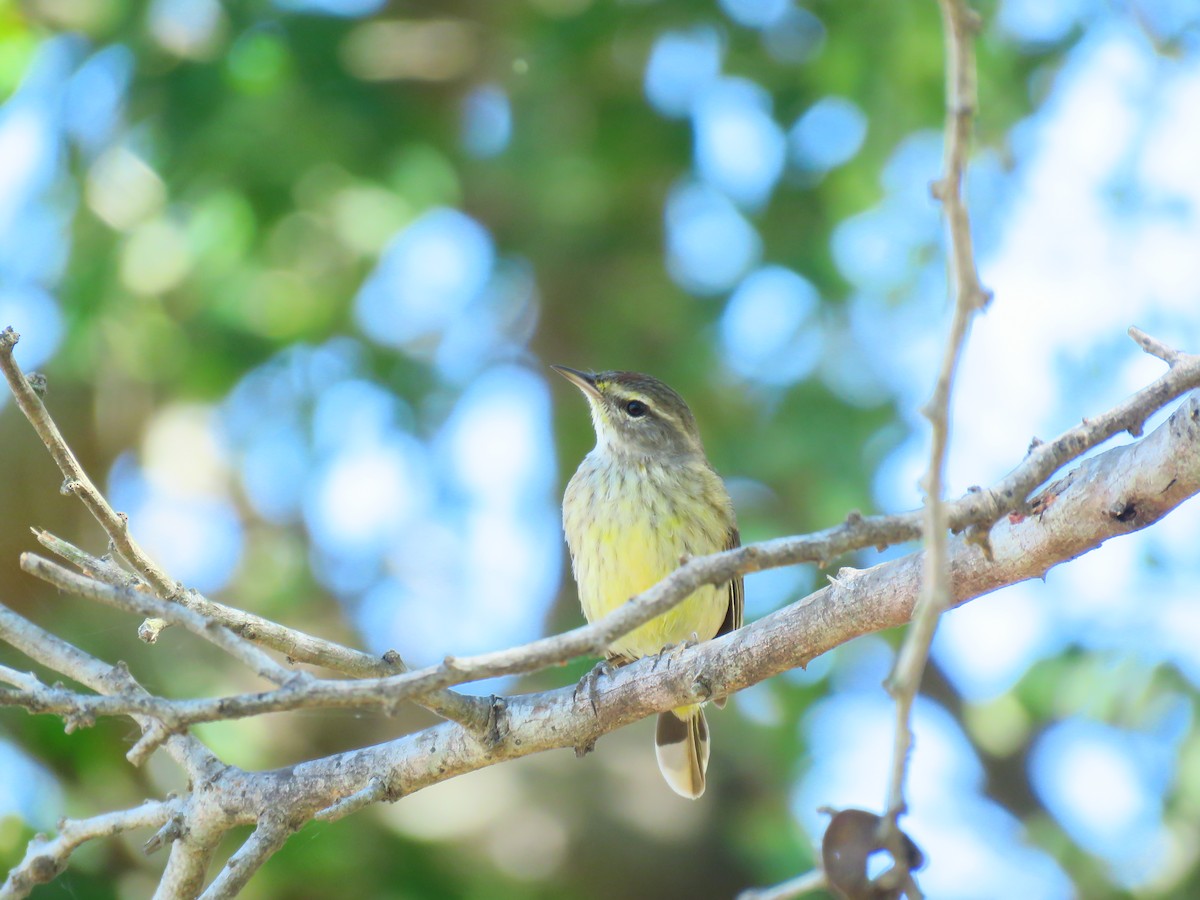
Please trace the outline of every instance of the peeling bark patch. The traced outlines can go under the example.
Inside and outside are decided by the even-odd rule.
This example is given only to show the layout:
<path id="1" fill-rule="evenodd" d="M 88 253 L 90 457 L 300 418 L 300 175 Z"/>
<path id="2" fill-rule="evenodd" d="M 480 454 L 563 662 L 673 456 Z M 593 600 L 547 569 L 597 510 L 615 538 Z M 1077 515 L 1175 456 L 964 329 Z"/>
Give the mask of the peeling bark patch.
<path id="1" fill-rule="evenodd" d="M 1043 515 L 1046 511 L 1058 499 L 1058 493 L 1054 490 L 1053 487 L 1034 499 L 1031 504 L 1030 509 L 1031 514 L 1039 516 Z"/>

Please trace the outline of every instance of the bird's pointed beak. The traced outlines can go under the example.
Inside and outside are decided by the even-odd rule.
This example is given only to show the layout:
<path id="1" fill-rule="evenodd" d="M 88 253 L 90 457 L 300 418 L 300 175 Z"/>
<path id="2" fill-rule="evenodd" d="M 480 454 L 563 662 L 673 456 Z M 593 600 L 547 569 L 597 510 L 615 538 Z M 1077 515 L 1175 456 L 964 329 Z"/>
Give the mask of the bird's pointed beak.
<path id="1" fill-rule="evenodd" d="M 588 399 L 600 399 L 601 395 L 596 385 L 595 375 L 560 365 L 552 365 L 551 367 L 580 389 Z"/>

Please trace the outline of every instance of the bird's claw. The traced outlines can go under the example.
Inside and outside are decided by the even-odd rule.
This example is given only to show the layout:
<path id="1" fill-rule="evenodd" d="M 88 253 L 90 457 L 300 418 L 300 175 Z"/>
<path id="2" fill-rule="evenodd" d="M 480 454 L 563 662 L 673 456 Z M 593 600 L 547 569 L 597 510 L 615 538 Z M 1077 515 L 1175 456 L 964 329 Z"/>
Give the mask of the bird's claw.
<path id="1" fill-rule="evenodd" d="M 651 671 L 655 671 L 665 658 L 668 666 L 673 662 L 677 661 L 681 654 L 691 647 L 696 646 L 699 642 L 698 636 L 694 633 L 692 637 L 675 644 L 670 644 L 663 647 L 655 656 Z"/>
<path id="2" fill-rule="evenodd" d="M 599 679 L 612 676 L 615 668 L 611 660 L 603 659 L 578 681 L 574 691 L 573 700 L 578 701 L 581 695 L 585 695 L 591 706 L 593 715 L 598 715 L 596 697 Z"/>

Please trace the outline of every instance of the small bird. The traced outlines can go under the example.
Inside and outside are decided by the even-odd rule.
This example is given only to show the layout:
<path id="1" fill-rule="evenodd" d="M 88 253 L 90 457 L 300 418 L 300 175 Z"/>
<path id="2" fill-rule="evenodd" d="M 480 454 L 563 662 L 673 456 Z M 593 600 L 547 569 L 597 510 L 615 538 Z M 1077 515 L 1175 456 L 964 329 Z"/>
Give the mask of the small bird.
<path id="1" fill-rule="evenodd" d="M 592 623 L 667 576 L 678 566 L 682 557 L 704 555 L 741 545 L 732 503 L 723 481 L 708 463 L 693 413 L 679 394 L 662 382 L 645 374 L 621 371 L 590 374 L 561 366 L 552 367 L 582 391 L 589 404 L 597 442 L 568 483 L 563 500 L 563 523 L 584 616 Z M 703 586 L 672 609 L 613 642 L 607 649 L 608 662 L 621 665 L 688 641 L 705 641 L 743 625 L 744 581 L 739 577 L 722 586 Z M 694 799 L 703 795 L 710 750 L 707 725 L 701 705 L 687 705 L 659 715 L 655 739 L 657 764 L 670 787 L 681 796 Z"/>

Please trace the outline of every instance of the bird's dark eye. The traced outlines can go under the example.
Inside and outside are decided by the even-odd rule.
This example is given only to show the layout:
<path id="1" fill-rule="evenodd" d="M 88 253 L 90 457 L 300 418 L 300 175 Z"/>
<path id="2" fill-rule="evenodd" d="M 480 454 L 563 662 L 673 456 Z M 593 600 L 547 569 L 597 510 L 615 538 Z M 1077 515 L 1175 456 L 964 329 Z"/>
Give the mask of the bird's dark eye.
<path id="1" fill-rule="evenodd" d="M 648 410 L 647 406 L 644 402 L 635 399 L 627 402 L 624 407 L 627 414 L 631 417 L 636 418 L 644 416 Z"/>

